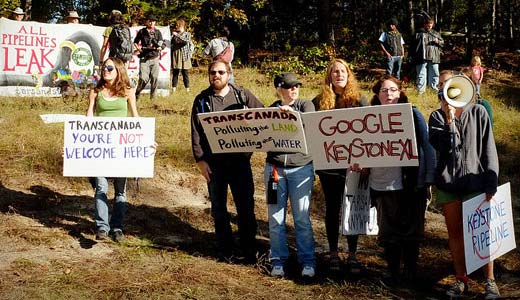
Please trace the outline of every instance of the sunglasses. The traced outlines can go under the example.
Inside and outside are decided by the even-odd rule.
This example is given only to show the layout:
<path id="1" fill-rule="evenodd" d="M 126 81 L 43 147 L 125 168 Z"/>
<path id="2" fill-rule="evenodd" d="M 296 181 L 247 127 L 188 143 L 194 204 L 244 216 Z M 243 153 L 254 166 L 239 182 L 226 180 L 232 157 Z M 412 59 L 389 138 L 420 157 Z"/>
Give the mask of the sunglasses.
<path id="1" fill-rule="evenodd" d="M 109 72 L 113 71 L 115 68 L 113 65 L 107 65 L 103 67 L 103 70 L 107 70 Z"/>
<path id="2" fill-rule="evenodd" d="M 213 70 L 209 72 L 210 74 L 210 75 L 214 76 L 218 73 L 219 75 L 223 75 L 227 73 L 228 72 L 223 70 L 219 70 L 217 71 Z"/>

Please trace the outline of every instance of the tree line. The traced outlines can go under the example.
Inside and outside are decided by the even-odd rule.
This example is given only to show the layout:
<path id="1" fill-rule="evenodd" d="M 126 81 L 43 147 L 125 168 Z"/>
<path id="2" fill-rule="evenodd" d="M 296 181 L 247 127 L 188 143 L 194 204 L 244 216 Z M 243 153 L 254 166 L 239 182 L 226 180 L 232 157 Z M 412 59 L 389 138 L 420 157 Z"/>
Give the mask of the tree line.
<path id="1" fill-rule="evenodd" d="M 113 8 L 122 11 L 130 24 L 141 25 L 147 13 L 153 12 L 159 18 L 158 25 L 171 25 L 179 18 L 184 18 L 196 41 L 202 45 L 214 36 L 222 23 L 230 28 L 231 38 L 237 47 L 237 57 L 239 62 L 247 64 L 292 59 L 288 64 L 294 67 L 299 63 L 309 65 L 308 69 L 298 70 L 304 73 L 324 67 L 320 60 L 328 61 L 331 56 L 341 56 L 359 65 L 380 64 L 381 53 L 376 39 L 385 28 L 385 23 L 392 17 L 398 20 L 399 28 L 407 44 L 411 43 L 415 31 L 427 16 L 435 20 L 437 30 L 443 32 L 447 42 L 444 52 L 468 63 L 474 53 L 483 57 L 488 65 L 493 65 L 495 54 L 499 51 L 514 51 L 520 48 L 520 1 L 514 0 L 354 0 L 347 1 L 327 0 L 154 0 L 123 0 L 109 1 L 87 0 L 0 0 L 3 8 L 2 15 L 6 18 L 15 7 L 20 6 L 26 11 L 30 20 L 41 22 L 63 22 L 69 10 L 75 10 L 81 15 L 81 22 L 104 26 L 108 25 L 108 15 Z"/>

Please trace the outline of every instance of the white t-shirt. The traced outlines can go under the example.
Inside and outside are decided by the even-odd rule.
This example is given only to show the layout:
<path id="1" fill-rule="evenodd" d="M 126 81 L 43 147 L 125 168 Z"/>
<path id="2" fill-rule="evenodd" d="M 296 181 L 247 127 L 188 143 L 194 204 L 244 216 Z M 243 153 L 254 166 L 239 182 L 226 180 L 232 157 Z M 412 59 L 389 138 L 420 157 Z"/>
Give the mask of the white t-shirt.
<path id="1" fill-rule="evenodd" d="M 371 168 L 370 173 L 370 187 L 375 190 L 380 191 L 388 191 L 401 190 L 403 189 L 402 178 L 402 172 L 401 167 L 380 167 L 376 168 Z"/>

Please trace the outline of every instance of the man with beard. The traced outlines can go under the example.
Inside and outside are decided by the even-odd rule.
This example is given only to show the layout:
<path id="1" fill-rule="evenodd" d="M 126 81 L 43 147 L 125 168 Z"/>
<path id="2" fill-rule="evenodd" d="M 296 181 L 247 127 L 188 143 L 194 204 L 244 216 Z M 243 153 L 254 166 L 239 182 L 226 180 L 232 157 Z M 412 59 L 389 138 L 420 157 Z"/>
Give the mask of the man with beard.
<path id="1" fill-rule="evenodd" d="M 218 250 L 218 258 L 222 261 L 231 261 L 233 254 L 233 237 L 227 205 L 228 184 L 230 187 L 237 213 L 239 239 L 243 257 L 250 263 L 254 262 L 256 257 L 256 242 L 255 238 L 257 226 L 254 210 L 254 185 L 250 161 L 251 153 L 224 153 L 216 154 L 212 153 L 209 143 L 198 117 L 198 113 L 204 113 L 236 109 L 259 108 L 264 106 L 251 92 L 244 88 L 228 83 L 232 72 L 229 64 L 218 60 L 212 62 L 208 68 L 208 73 L 210 86 L 197 95 L 194 101 L 191 114 L 192 148 L 193 154 L 201 173 L 207 181 L 209 194 L 211 202 L 211 210 L 214 221 Z"/>

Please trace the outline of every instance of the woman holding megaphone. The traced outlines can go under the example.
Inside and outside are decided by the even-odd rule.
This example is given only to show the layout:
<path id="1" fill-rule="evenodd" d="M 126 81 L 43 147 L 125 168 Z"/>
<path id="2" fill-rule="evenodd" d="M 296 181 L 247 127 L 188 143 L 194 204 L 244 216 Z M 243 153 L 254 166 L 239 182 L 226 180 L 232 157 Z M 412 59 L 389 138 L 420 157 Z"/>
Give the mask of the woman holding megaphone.
<path id="1" fill-rule="evenodd" d="M 456 281 L 446 293 L 449 297 L 459 297 L 468 290 L 468 278 L 466 274 L 462 216 L 462 202 L 482 193 L 486 193 L 486 200 L 491 200 L 497 191 L 499 167 L 497 153 L 490 119 L 486 110 L 482 105 L 472 103 L 475 94 L 475 88 L 469 79 L 469 86 L 464 79 L 454 75 L 452 71 L 443 71 L 440 75 L 440 94 L 441 108 L 433 112 L 429 119 L 429 141 L 438 153 L 438 159 L 435 177 L 435 183 L 438 189 L 436 201 L 442 206 L 448 233 L 448 242 L 454 265 Z M 498 288 L 494 278 L 493 260 L 483 266 L 485 278 L 485 299 L 495 299 L 500 296 Z"/>

